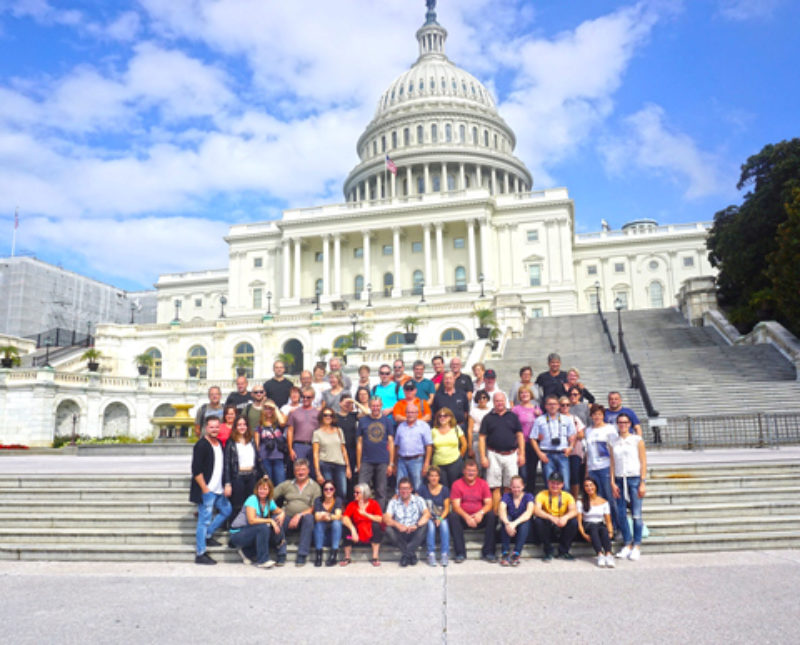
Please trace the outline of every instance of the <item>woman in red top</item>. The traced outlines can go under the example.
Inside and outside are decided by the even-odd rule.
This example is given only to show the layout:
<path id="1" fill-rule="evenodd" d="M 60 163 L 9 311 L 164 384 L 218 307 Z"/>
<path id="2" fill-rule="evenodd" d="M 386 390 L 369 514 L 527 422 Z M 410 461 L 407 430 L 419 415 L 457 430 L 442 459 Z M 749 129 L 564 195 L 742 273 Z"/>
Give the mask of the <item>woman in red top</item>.
<path id="1" fill-rule="evenodd" d="M 236 406 L 232 405 L 229 405 L 224 408 L 222 420 L 219 427 L 218 439 L 224 448 L 232 432 L 238 413 Z"/>
<path id="2" fill-rule="evenodd" d="M 344 537 L 344 559 L 340 562 L 340 566 L 348 566 L 351 562 L 351 554 L 353 545 L 370 543 L 372 550 L 372 557 L 371 562 L 373 566 L 380 566 L 379 553 L 382 536 L 381 522 L 382 518 L 382 511 L 377 501 L 371 498 L 371 492 L 369 486 L 365 483 L 359 483 L 354 488 L 355 499 L 347 505 L 342 518 L 343 527 L 349 530 L 351 534 Z"/>

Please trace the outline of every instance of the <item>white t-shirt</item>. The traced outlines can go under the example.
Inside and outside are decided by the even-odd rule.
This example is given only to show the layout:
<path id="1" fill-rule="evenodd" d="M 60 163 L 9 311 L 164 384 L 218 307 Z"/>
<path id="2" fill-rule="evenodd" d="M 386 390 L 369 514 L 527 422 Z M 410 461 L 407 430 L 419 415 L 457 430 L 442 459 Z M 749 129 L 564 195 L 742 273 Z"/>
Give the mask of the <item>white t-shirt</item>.
<path id="1" fill-rule="evenodd" d="M 473 445 L 477 448 L 479 441 L 479 432 L 482 420 L 488 413 L 492 411 L 492 406 L 488 406 L 485 410 L 474 406 L 469 410 L 469 416 L 474 420 L 473 431 Z"/>
<path id="2" fill-rule="evenodd" d="M 216 446 L 212 446 L 214 453 L 214 467 L 210 479 L 207 483 L 207 485 L 210 491 L 218 495 L 223 493 L 222 479 L 223 469 L 223 452 L 221 444 L 218 442 Z"/>
<path id="3" fill-rule="evenodd" d="M 587 470 L 592 471 L 610 467 L 609 443 L 618 437 L 616 428 L 611 425 L 605 424 L 599 427 L 589 426 L 585 427 L 585 438 L 587 453 Z"/>
<path id="4" fill-rule="evenodd" d="M 578 513 L 582 515 L 584 523 L 591 522 L 603 522 L 605 515 L 610 515 L 610 507 L 607 501 L 600 505 L 595 506 L 591 506 L 588 512 L 584 512 L 582 501 L 578 500 L 577 503 L 577 507 Z"/>
<path id="5" fill-rule="evenodd" d="M 637 477 L 641 475 L 641 464 L 639 458 L 639 444 L 643 439 L 638 435 L 631 432 L 625 439 L 618 437 L 611 442 L 611 446 L 613 450 L 615 466 L 615 477 Z"/>
<path id="6" fill-rule="evenodd" d="M 244 444 L 237 442 L 235 445 L 237 452 L 239 467 L 240 470 L 252 470 L 255 466 L 255 452 L 253 444 L 249 442 Z"/>

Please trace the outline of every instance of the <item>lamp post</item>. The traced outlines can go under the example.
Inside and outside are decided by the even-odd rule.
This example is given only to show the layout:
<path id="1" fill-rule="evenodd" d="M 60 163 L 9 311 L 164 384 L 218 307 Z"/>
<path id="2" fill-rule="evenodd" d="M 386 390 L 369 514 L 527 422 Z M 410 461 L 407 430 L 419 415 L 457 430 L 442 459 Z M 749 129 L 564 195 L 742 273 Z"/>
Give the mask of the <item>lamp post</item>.
<path id="1" fill-rule="evenodd" d="M 224 295 L 220 297 L 220 303 L 221 307 L 220 318 L 225 318 L 225 315 L 224 308 L 227 303 L 227 299 Z"/>
<path id="2" fill-rule="evenodd" d="M 601 286 L 599 280 L 595 281 L 594 286 L 596 294 L 596 303 L 597 309 L 599 314 L 602 314 L 602 312 L 600 304 L 600 288 Z"/>
<path id="3" fill-rule="evenodd" d="M 622 353 L 623 339 L 623 333 L 621 323 L 621 311 L 623 308 L 623 304 L 622 299 L 618 296 L 615 300 L 615 308 L 617 312 L 618 322 L 618 338 L 619 352 Z"/>
<path id="4" fill-rule="evenodd" d="M 485 297 L 484 286 L 485 275 L 481 272 L 478 277 L 481 289 L 479 298 L 483 298 Z"/>
<path id="5" fill-rule="evenodd" d="M 372 287 L 371 283 L 368 283 L 366 287 L 368 298 L 367 307 L 372 307 Z"/>
<path id="6" fill-rule="evenodd" d="M 46 343 L 46 349 L 45 362 L 43 366 L 44 367 L 51 367 L 50 363 L 49 362 L 49 354 L 50 348 L 52 344 L 52 340 L 49 338 L 47 338 Z"/>
<path id="7" fill-rule="evenodd" d="M 358 321 L 358 314 L 354 313 L 350 315 L 350 320 L 353 327 L 352 341 L 352 345 L 353 349 L 356 349 L 358 345 L 357 343 L 356 328 Z"/>
<path id="8" fill-rule="evenodd" d="M 315 311 L 318 312 L 320 311 L 320 300 L 321 292 L 318 286 L 315 291 Z"/>
<path id="9" fill-rule="evenodd" d="M 180 299 L 175 299 L 174 301 L 175 313 L 175 317 L 173 321 L 174 322 L 180 322 L 179 312 L 182 304 Z"/>
<path id="10" fill-rule="evenodd" d="M 267 311 L 267 315 L 271 315 L 271 303 L 272 295 L 271 291 L 268 291 L 266 295 L 268 303 Z"/>
<path id="11" fill-rule="evenodd" d="M 91 329 L 92 325 L 91 321 L 87 321 L 87 330 L 86 347 L 88 347 L 92 346 Z"/>
<path id="12" fill-rule="evenodd" d="M 426 303 L 424 290 L 425 288 L 425 283 L 424 279 L 420 281 L 420 290 L 421 296 L 420 303 Z"/>
<path id="13" fill-rule="evenodd" d="M 136 307 L 135 301 L 134 303 L 133 300 L 130 304 L 130 324 L 134 324 L 134 315 Z"/>

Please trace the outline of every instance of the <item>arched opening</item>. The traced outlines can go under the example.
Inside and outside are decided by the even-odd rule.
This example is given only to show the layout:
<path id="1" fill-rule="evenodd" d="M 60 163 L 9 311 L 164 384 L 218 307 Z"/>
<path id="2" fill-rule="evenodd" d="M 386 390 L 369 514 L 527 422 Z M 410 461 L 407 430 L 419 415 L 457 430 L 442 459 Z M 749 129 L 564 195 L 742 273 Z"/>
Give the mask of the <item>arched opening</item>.
<path id="1" fill-rule="evenodd" d="M 239 370 L 244 370 L 244 375 L 249 379 L 254 377 L 254 354 L 255 354 L 253 346 L 247 342 L 242 342 L 237 344 L 234 350 L 234 371 Z"/>
<path id="2" fill-rule="evenodd" d="M 303 370 L 303 345 L 298 339 L 290 339 L 283 345 L 283 353 L 290 355 L 295 359 L 290 365 L 286 365 L 288 374 L 300 374 Z"/>
<path id="3" fill-rule="evenodd" d="M 459 344 L 464 342 L 465 338 L 464 334 L 460 330 L 456 328 L 448 328 L 441 333 L 440 340 L 441 345 L 450 345 Z"/>
<path id="4" fill-rule="evenodd" d="M 144 352 L 152 357 L 152 365 L 148 369 L 148 375 L 152 378 L 162 378 L 162 352 L 157 348 L 151 348 Z"/>
<path id="5" fill-rule="evenodd" d="M 187 375 L 192 368 L 197 368 L 196 378 L 205 379 L 207 376 L 207 353 L 204 347 L 198 345 L 192 347 L 187 354 Z"/>
<path id="6" fill-rule="evenodd" d="M 383 289 L 385 298 L 391 297 L 394 284 L 393 275 L 391 272 L 386 272 L 383 277 Z"/>
<path id="7" fill-rule="evenodd" d="M 455 289 L 457 292 L 462 291 L 467 291 L 467 286 L 466 271 L 463 266 L 458 266 L 455 270 Z"/>
<path id="8" fill-rule="evenodd" d="M 69 399 L 64 399 L 58 406 L 56 410 L 54 433 L 56 437 L 70 436 L 74 433 L 76 436 L 80 434 L 80 421 L 81 413 L 79 405 L 73 400 Z"/>
<path id="9" fill-rule="evenodd" d="M 423 291 L 423 285 L 424 279 L 423 272 L 419 269 L 414 271 L 413 276 L 413 289 L 412 291 L 414 295 L 421 295 Z"/>
<path id="10" fill-rule="evenodd" d="M 170 403 L 163 403 L 158 405 L 154 411 L 152 417 L 170 417 L 175 416 L 175 410 Z"/>
<path id="11" fill-rule="evenodd" d="M 649 286 L 649 290 L 650 304 L 651 308 L 663 308 L 664 306 L 663 288 L 660 282 L 656 281 L 652 281 Z"/>
<path id="12" fill-rule="evenodd" d="M 130 428 L 130 414 L 128 408 L 123 403 L 117 402 L 113 402 L 106 407 L 103 414 L 102 433 L 102 437 L 117 437 L 129 434 Z"/>
<path id="13" fill-rule="evenodd" d="M 394 348 L 401 347 L 404 343 L 404 334 L 401 332 L 393 332 L 387 336 L 385 344 L 385 348 Z"/>

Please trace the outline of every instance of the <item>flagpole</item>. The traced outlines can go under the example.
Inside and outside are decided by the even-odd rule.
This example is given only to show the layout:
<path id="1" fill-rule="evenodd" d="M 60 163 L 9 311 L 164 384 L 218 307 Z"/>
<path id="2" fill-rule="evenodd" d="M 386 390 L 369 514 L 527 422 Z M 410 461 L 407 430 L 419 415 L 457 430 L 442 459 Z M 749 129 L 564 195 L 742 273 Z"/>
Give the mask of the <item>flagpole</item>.
<path id="1" fill-rule="evenodd" d="M 18 206 L 15 211 L 14 224 L 12 238 L 11 255 L 12 259 L 15 255 L 16 236 L 18 225 Z"/>

